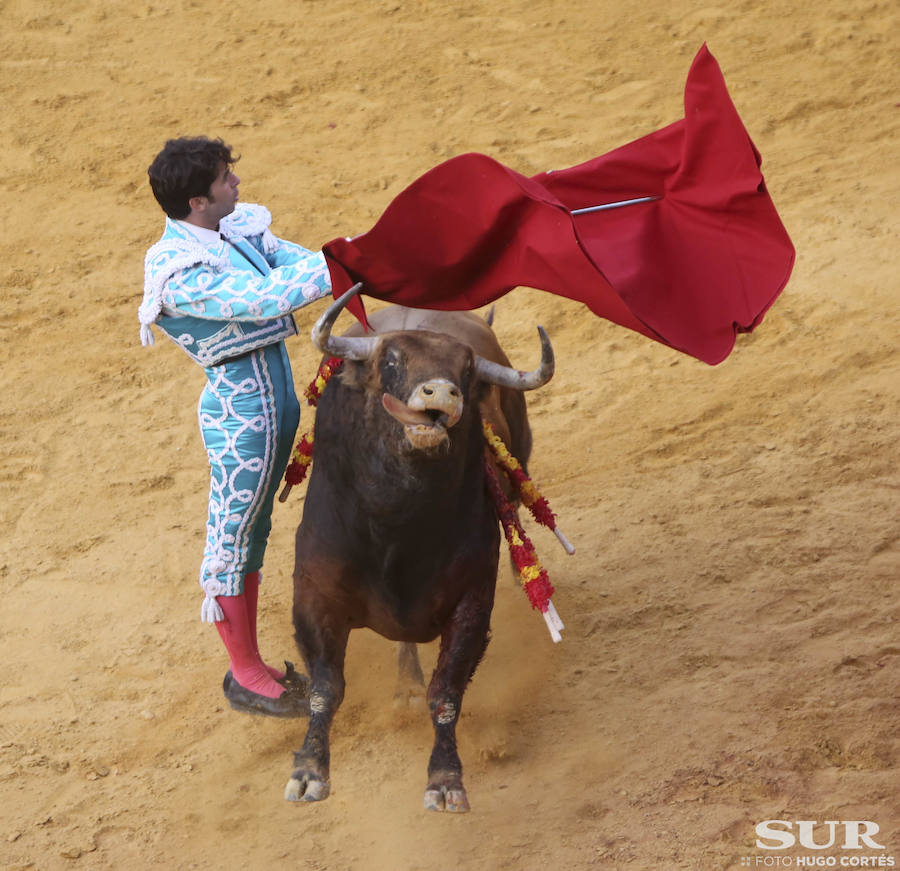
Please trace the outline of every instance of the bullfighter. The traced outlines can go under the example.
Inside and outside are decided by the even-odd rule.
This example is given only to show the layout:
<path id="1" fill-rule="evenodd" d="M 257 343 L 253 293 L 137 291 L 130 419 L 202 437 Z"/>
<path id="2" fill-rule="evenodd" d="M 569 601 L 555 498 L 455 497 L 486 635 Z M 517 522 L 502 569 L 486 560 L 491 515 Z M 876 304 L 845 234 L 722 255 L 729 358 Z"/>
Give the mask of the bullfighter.
<path id="1" fill-rule="evenodd" d="M 199 400 L 199 424 L 210 467 L 209 513 L 199 582 L 205 594 L 200 618 L 215 623 L 231 662 L 222 687 L 232 709 L 278 717 L 302 716 L 307 710 L 301 680 L 287 663 L 287 673 L 266 665 L 259 654 L 256 629 L 260 572 L 270 530 L 274 496 L 288 462 L 300 412 L 284 340 L 298 332 L 291 312 L 330 295 L 331 283 L 324 256 L 272 235 L 270 213 L 264 206 L 239 203 L 239 179 L 232 170 L 237 158 L 222 140 L 200 137 L 168 140 L 147 171 L 153 194 L 167 216 L 162 238 L 146 252 L 144 298 L 139 309 L 142 343 L 153 344 L 152 324 L 156 325 L 205 371 L 207 382 Z"/>

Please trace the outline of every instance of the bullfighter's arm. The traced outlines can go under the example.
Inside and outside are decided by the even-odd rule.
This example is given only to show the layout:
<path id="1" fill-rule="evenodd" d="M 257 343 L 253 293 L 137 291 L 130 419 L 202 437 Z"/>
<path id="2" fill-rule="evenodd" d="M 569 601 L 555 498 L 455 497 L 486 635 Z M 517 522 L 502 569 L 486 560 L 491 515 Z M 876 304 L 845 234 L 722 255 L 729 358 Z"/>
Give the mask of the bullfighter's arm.
<path id="1" fill-rule="evenodd" d="M 261 253 L 272 268 L 294 265 L 315 256 L 315 253 L 296 243 L 278 237 L 270 236 L 275 239 L 277 246 L 273 249 L 270 243 L 268 252 L 263 244 L 261 236 L 246 237 L 247 242 L 251 244 Z"/>
<path id="2" fill-rule="evenodd" d="M 265 276 L 242 270 L 216 271 L 202 263 L 174 273 L 165 284 L 162 295 L 163 312 L 172 316 L 187 315 L 205 319 L 235 321 L 258 321 L 281 317 L 292 311 L 330 294 L 332 284 L 323 254 L 304 251 L 304 255 L 293 252 L 292 263 L 277 266 Z"/>

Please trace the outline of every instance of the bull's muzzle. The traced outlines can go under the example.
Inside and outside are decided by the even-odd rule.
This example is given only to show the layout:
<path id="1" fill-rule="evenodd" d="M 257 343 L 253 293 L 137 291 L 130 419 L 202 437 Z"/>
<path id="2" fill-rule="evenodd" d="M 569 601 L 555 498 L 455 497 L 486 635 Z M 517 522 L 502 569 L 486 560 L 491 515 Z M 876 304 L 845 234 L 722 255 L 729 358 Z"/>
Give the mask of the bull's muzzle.
<path id="1" fill-rule="evenodd" d="M 390 394 L 382 394 L 382 404 L 386 411 L 403 425 L 406 438 L 414 449 L 423 450 L 437 447 L 449 440 L 448 430 L 457 424 L 463 412 L 463 399 L 459 386 L 446 379 L 433 379 L 416 385 L 405 403 Z"/>

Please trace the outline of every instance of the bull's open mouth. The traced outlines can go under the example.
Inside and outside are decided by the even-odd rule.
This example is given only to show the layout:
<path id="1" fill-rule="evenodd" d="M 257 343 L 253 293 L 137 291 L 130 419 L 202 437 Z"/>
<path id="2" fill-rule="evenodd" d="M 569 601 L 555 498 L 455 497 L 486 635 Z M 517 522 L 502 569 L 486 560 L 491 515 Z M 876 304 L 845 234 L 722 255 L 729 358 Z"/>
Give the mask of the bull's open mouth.
<path id="1" fill-rule="evenodd" d="M 430 418 L 431 426 L 439 425 L 446 429 L 448 424 L 449 416 L 447 413 L 437 409 L 427 409 L 421 413 Z"/>
<path id="2" fill-rule="evenodd" d="M 428 409 L 418 410 L 412 409 L 405 403 L 386 392 L 382 397 L 382 404 L 385 410 L 395 419 L 403 425 L 405 434 L 412 446 L 418 449 L 424 449 L 440 445 L 448 439 L 448 425 L 450 418 L 445 411 L 438 409 Z"/>
<path id="3" fill-rule="evenodd" d="M 428 418 L 427 423 L 425 420 L 413 422 L 404 423 L 405 428 L 417 432 L 424 432 L 434 430 L 447 431 L 447 424 L 448 416 L 444 413 L 435 411 L 433 412 L 424 412 L 423 417 Z"/>
<path id="4" fill-rule="evenodd" d="M 449 440 L 447 428 L 438 421 L 431 425 L 418 424 L 410 425 L 404 425 L 404 431 L 408 441 L 416 450 L 423 450 L 440 446 Z"/>

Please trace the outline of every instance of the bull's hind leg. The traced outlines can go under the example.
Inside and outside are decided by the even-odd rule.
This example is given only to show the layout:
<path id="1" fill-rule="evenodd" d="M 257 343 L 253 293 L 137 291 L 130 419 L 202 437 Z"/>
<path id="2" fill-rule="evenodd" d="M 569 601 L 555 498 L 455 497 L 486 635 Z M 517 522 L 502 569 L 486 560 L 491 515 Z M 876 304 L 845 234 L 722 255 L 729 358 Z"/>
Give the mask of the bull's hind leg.
<path id="1" fill-rule="evenodd" d="M 457 751 L 455 730 L 460 714 L 463 694 L 483 655 L 489 641 L 489 627 L 494 585 L 488 585 L 468 594 L 461 602 L 442 636 L 439 657 L 427 694 L 427 699 L 435 732 L 435 741 L 428 767 L 428 783 L 424 796 L 424 805 L 427 810 L 458 812 L 468 812 L 469 805 L 462 779 L 462 764 Z"/>
<path id="2" fill-rule="evenodd" d="M 419 659 L 417 645 L 413 643 L 400 642 L 397 647 L 398 651 L 398 675 L 393 704 L 395 709 L 412 708 L 417 708 L 424 705 L 425 693 L 424 677 Z"/>
<path id="3" fill-rule="evenodd" d="M 310 720 L 303 746 L 294 753 L 294 769 L 283 794 L 286 800 L 311 802 L 326 799 L 330 793 L 330 753 L 329 736 L 332 720 L 344 697 L 345 683 L 343 669 L 349 630 L 346 626 L 330 625 L 323 617 L 315 618 L 311 609 L 298 608 L 295 603 L 294 618 L 297 643 L 306 665 L 309 676 Z"/>

